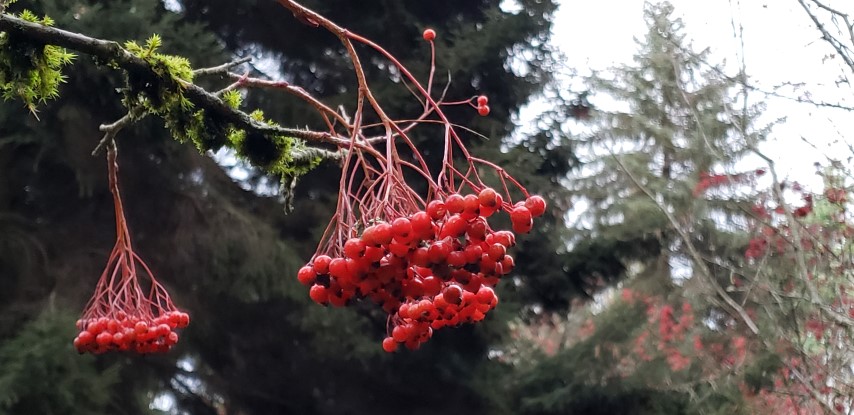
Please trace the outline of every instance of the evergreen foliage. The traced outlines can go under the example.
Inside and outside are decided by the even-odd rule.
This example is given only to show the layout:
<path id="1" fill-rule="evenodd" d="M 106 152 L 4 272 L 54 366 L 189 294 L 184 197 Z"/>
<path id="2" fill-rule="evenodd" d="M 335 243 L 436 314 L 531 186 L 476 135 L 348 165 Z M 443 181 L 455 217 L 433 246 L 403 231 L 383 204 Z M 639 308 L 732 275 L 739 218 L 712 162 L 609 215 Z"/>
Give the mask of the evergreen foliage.
<path id="1" fill-rule="evenodd" d="M 286 216 L 278 200 L 241 189 L 263 174 L 299 174 L 317 165 L 317 158 L 288 159 L 286 155 L 301 153 L 304 144 L 285 136 L 264 141 L 224 124 L 210 124 L 211 116 L 181 104 L 179 84 L 189 79 L 189 67 L 210 67 L 250 53 L 282 58 L 282 76 L 334 105 L 349 102 L 355 83 L 334 39 L 300 23 L 274 2 L 181 2 L 182 11 L 173 13 L 157 0 L 39 0 L 14 5 L 56 18 L 58 27 L 116 41 L 146 39 L 156 32 L 163 40 L 129 46 L 172 83 L 151 82 L 152 90 L 133 89 L 144 84 L 102 67 L 110 63 L 78 59 L 70 69 L 59 99 L 42 108 L 40 123 L 29 122 L 24 111 L 10 106 L 0 107 L 0 219 L 0 245 L 15 248 L 0 251 L 0 286 L 4 287 L 0 309 L 0 348 L 18 356 L 36 342 L 26 328 L 40 313 L 52 291 L 64 308 L 81 309 L 102 266 L 114 236 L 103 160 L 89 155 L 102 135 L 97 125 L 120 118 L 126 111 L 114 91 L 125 88 L 132 102 L 160 112 L 169 101 L 182 117 L 166 126 L 149 117 L 122 131 L 120 140 L 121 189 L 136 246 L 178 303 L 192 312 L 193 320 L 174 354 L 142 361 L 107 356 L 74 360 L 82 373 L 100 373 L 102 366 L 118 372 L 120 377 L 92 375 L 102 399 L 80 404 L 81 413 L 149 414 L 152 395 L 165 391 L 175 398 L 176 410 L 191 413 L 343 413 L 456 412 L 491 413 L 493 405 L 470 379 L 472 373 L 496 367 L 486 354 L 506 333 L 505 320 L 497 317 L 482 327 L 455 330 L 437 336 L 419 353 L 386 356 L 376 344 L 385 332 L 385 319 L 361 309 L 322 309 L 311 305 L 295 278 L 297 270 L 310 255 L 334 206 L 338 168 L 321 165 L 295 188 L 294 212 Z M 377 40 L 426 78 L 429 55 L 419 33 L 428 24 L 440 31 L 440 73 L 452 72 L 448 97 L 468 97 L 482 92 L 489 95 L 493 116 L 484 119 L 469 109 L 453 109 L 449 115 L 457 122 L 489 134 L 482 155 L 514 129 L 509 117 L 547 81 L 548 52 L 544 45 L 555 4 L 550 1 L 523 1 L 528 13 L 503 12 L 497 2 L 448 2 L 441 4 L 370 2 L 308 3 L 344 25 Z M 508 160 L 522 154 L 532 162 L 511 166 L 516 177 L 536 179 L 545 171 L 548 177 L 529 189 L 547 195 L 563 195 L 558 178 L 565 174 L 571 154 L 565 146 L 556 154 L 546 152 L 534 139 L 525 145 L 508 149 Z M 223 94 L 222 100 L 233 107 L 265 108 L 255 120 L 291 126 L 317 126 L 319 122 L 301 102 L 268 91 L 250 91 L 242 101 L 237 93 Z M 366 58 L 369 80 L 377 97 L 400 114 L 419 109 L 380 61 Z M 237 157 L 269 168 L 252 171 L 248 180 L 236 183 L 199 150 L 214 150 L 230 146 Z M 529 48 L 534 58 L 525 74 L 512 74 L 504 65 L 514 52 Z M 52 409 L 67 389 L 34 389 L 39 379 L 25 378 L 16 390 L 36 390 Z M 533 247 L 555 253 L 562 240 L 545 232 L 530 237 Z M 71 333 L 41 332 L 43 340 L 70 349 Z M 427 136 L 418 138 L 420 148 L 435 162 L 442 153 Z M 43 371 L 51 359 L 29 360 L 33 372 Z M 554 270 L 532 266 L 525 273 L 531 277 Z M 559 230 L 562 213 L 555 211 L 550 227 Z M 193 362 L 191 372 L 176 363 L 180 359 Z M 221 79 L 197 79 L 205 87 Z M 510 319 L 515 308 L 509 307 L 502 316 Z"/>
<path id="2" fill-rule="evenodd" d="M 686 251 L 663 212 L 662 207 L 676 214 L 680 224 L 707 238 L 700 246 L 724 250 L 744 243 L 743 238 L 726 237 L 711 219 L 716 215 L 731 217 L 741 215 L 736 202 L 724 203 L 694 193 L 695 186 L 703 175 L 716 171 L 731 173 L 734 165 L 749 151 L 748 145 L 762 141 L 762 131 L 753 134 L 751 125 L 761 108 L 752 106 L 747 115 L 751 118 L 738 123 L 731 116 L 742 111 L 735 106 L 739 86 L 737 79 L 724 76 L 719 68 L 708 63 L 708 51 L 694 52 L 686 37 L 681 20 L 673 16 L 673 6 L 665 2 L 658 5 L 648 5 L 644 15 L 650 30 L 640 42 L 634 65 L 618 67 L 609 72 L 595 74 L 588 79 L 589 88 L 604 99 L 614 99 L 617 104 L 594 111 L 591 121 L 592 134 L 577 143 L 580 154 L 586 154 L 581 175 L 572 179 L 572 185 L 579 199 L 588 204 L 583 219 L 585 224 L 575 238 L 590 246 L 590 239 L 601 240 L 604 248 L 621 242 L 629 250 L 605 249 L 621 257 L 623 265 L 638 261 L 666 287 L 672 279 L 671 259 L 686 258 Z M 640 190 L 642 185 L 652 196 Z"/>
<path id="3" fill-rule="evenodd" d="M 0 396 L 0 413 L 5 415 L 49 413 L 80 414 L 105 413 L 110 402 L 114 399 L 110 391 L 119 381 L 119 365 L 112 365 L 102 368 L 95 365 L 95 358 L 91 356 L 79 356 L 67 341 L 68 336 L 73 336 L 74 320 L 68 312 L 49 309 L 23 326 L 14 338 L 0 344 Z"/>
<path id="4" fill-rule="evenodd" d="M 575 278 L 591 280 L 598 290 L 619 281 L 632 290 L 676 309 L 684 299 L 707 293 L 705 280 L 675 226 L 688 230 L 690 242 L 711 265 L 712 279 L 726 287 L 731 267 L 741 263 L 746 239 L 741 230 L 721 226 L 720 218 L 737 221 L 746 217 L 744 201 L 716 199 L 694 189 L 709 172 L 733 173 L 733 166 L 748 152 L 749 146 L 762 140 L 765 132 L 751 126 L 762 107 L 751 107 L 745 115 L 737 107 L 738 79 L 726 77 L 720 69 L 708 63 L 708 51 L 694 52 L 686 37 L 682 21 L 674 16 L 672 4 L 647 4 L 644 14 L 648 29 L 633 63 L 599 72 L 586 79 L 592 110 L 582 118 L 569 102 L 563 115 L 585 125 L 587 132 L 574 141 L 582 165 L 568 181 L 583 211 L 564 270 Z M 742 375 L 702 381 L 698 363 L 676 370 L 667 355 L 691 356 L 690 346 L 679 350 L 658 346 L 659 355 L 645 357 L 636 349 L 662 328 L 652 304 L 631 304 L 605 296 L 597 298 L 597 307 L 605 310 L 589 317 L 595 331 L 590 335 L 570 333 L 573 340 L 559 347 L 556 353 L 522 360 L 531 365 L 510 390 L 519 413 L 542 414 L 573 413 L 628 413 L 651 414 L 698 413 L 748 413 L 739 384 L 760 385 L 770 380 L 773 357 L 747 364 Z M 728 345 L 733 329 L 725 311 L 704 298 L 698 316 L 718 328 L 709 330 L 706 338 Z M 673 224 L 664 211 L 671 213 L 678 223 Z M 524 341 L 514 349 L 525 348 Z M 744 119 L 733 118 L 738 112 Z"/>

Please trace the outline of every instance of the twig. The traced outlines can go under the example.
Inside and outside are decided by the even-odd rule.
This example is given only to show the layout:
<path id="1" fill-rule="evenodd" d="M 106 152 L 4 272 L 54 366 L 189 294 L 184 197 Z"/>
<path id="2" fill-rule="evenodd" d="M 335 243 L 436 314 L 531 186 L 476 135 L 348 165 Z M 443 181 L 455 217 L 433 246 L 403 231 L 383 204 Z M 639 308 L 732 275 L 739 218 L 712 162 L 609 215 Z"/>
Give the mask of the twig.
<path id="1" fill-rule="evenodd" d="M 349 127 L 349 123 L 339 114 L 335 111 L 312 96 L 302 88 L 297 86 L 292 85 L 285 81 L 273 81 L 250 77 L 231 72 L 227 72 L 229 77 L 236 80 L 234 84 L 238 87 L 243 85 L 248 86 L 272 89 L 281 90 L 296 96 L 306 101 L 322 114 L 332 116 L 345 127 Z"/>
<path id="2" fill-rule="evenodd" d="M 809 7 L 804 0 L 798 0 L 798 1 L 821 33 L 823 39 L 832 46 L 847 65 L 854 71 L 854 59 L 850 55 L 850 49 L 832 35 Z M 830 8 L 815 0 L 811 2 L 834 15 L 842 17 L 847 22 L 847 16 L 834 9 Z M 854 30 L 848 25 L 852 38 L 852 42 L 854 42 Z"/>
<path id="3" fill-rule="evenodd" d="M 138 118 L 130 112 L 112 124 L 102 125 L 99 128 L 100 131 L 105 132 L 105 134 L 91 154 L 92 156 L 96 156 L 101 149 L 108 143 L 112 142 L 116 136 L 118 132 L 122 130 L 126 126 Z M 144 117 L 143 113 L 142 117 Z"/>
<path id="4" fill-rule="evenodd" d="M 247 57 L 239 59 L 217 66 L 208 68 L 202 68 L 194 70 L 193 73 L 195 75 L 204 75 L 217 74 L 219 73 L 223 74 L 228 73 L 228 70 L 232 68 L 251 61 L 253 59 L 250 57 Z"/>

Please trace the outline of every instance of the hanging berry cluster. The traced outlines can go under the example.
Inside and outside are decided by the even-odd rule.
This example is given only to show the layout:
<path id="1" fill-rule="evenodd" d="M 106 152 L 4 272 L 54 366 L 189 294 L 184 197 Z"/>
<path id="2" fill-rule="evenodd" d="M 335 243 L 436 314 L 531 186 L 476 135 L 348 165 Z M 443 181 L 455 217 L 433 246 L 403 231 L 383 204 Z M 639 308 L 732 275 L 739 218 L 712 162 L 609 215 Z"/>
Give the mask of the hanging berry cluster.
<path id="1" fill-rule="evenodd" d="M 384 350 L 392 352 L 402 343 L 412 350 L 431 337 L 433 330 L 483 320 L 486 314 L 498 304 L 498 298 L 493 289 L 501 277 L 511 272 L 516 264 L 507 250 L 515 245 L 515 233 L 531 231 L 534 217 L 542 215 L 545 209 L 545 201 L 536 195 L 514 205 L 502 201 L 502 196 L 491 188 L 486 187 L 476 194 L 451 193 L 444 200 L 432 199 L 424 209 L 408 213 L 392 212 L 368 226 L 360 233 L 340 228 L 336 235 L 353 235 L 341 244 L 326 244 L 318 255 L 298 272 L 299 281 L 310 288 L 309 295 L 316 302 L 323 305 L 344 306 L 357 299 L 367 299 L 381 306 L 390 316 L 390 336 L 383 341 Z M 492 230 L 486 219 L 499 210 L 509 211 L 514 231 Z"/>
<path id="2" fill-rule="evenodd" d="M 189 323 L 189 315 L 177 310 L 166 291 L 156 280 L 150 269 L 133 250 L 118 189 L 116 153 L 115 147 L 111 146 L 107 152 L 110 188 L 113 195 L 116 216 L 117 240 L 106 266 L 99 280 L 94 294 L 77 324 L 78 334 L 73 343 L 80 353 L 88 352 L 98 354 L 110 351 L 128 351 L 143 354 L 167 352 L 178 342 L 178 333 L 174 330 L 186 327 Z"/>
<path id="3" fill-rule="evenodd" d="M 297 279 L 308 288 L 309 297 L 318 304 L 344 307 L 362 299 L 378 305 L 388 314 L 388 337 L 381 343 L 384 351 L 393 352 L 402 345 L 414 350 L 430 338 L 434 330 L 482 320 L 499 303 L 494 288 L 501 278 L 514 270 L 514 259 L 508 252 L 515 244 L 516 234 L 532 231 L 533 219 L 545 213 L 546 203 L 542 197 L 530 195 L 524 187 L 500 166 L 470 154 L 458 132 L 464 130 L 449 121 L 441 108 L 451 105 L 470 105 L 481 117 L 489 114 L 488 98 L 482 95 L 455 102 L 434 99 L 431 93 L 435 68 L 434 30 L 426 29 L 421 37 L 430 44 L 432 55 L 430 76 L 426 88 L 393 56 L 376 44 L 291 1 L 281 0 L 299 19 L 313 22 L 339 36 L 352 59 L 359 86 L 358 105 L 351 122 L 320 108 L 320 113 L 327 121 L 333 141 L 345 152 L 336 211 L 311 261 L 299 270 Z M 398 70 L 424 109 L 420 115 L 397 120 L 391 118 L 371 94 L 354 47 L 353 42 L 366 45 L 381 54 Z M 443 157 L 436 175 L 411 138 L 417 128 L 427 125 L 445 134 L 433 149 L 443 148 Z M 512 230 L 493 229 L 488 220 L 498 212 L 509 214 Z M 367 105 L 376 115 L 379 121 L 369 124 L 364 120 Z"/>

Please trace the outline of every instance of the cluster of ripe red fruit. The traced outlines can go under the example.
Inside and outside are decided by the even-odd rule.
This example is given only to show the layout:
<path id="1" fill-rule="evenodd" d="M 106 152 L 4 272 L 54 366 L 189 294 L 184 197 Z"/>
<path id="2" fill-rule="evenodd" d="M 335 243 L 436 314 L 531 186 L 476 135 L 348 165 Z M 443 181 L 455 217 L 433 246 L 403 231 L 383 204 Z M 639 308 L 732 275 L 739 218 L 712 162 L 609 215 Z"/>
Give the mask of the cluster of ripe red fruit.
<path id="1" fill-rule="evenodd" d="M 340 256 L 318 255 L 298 272 L 299 282 L 310 287 L 309 296 L 321 305 L 345 306 L 352 300 L 366 298 L 383 307 L 394 327 L 383 344 L 385 351 L 394 351 L 400 342 L 413 350 L 430 337 L 433 329 L 481 320 L 498 302 L 492 289 L 502 276 L 512 271 L 515 262 L 506 250 L 515 245 L 515 233 L 528 233 L 533 227 L 533 218 L 544 214 L 546 203 L 542 197 L 532 196 L 514 205 L 504 202 L 502 196 L 489 187 L 476 194 L 461 195 L 455 192 L 443 200 L 434 200 L 427 204 L 426 209 L 388 221 L 378 221 L 365 228 L 359 237 L 350 238 L 343 245 Z M 486 219 L 499 210 L 509 211 L 513 231 L 492 231 Z"/>
<path id="2" fill-rule="evenodd" d="M 140 354 L 163 353 L 167 352 L 178 342 L 178 334 L 173 330 L 184 328 L 189 324 L 189 314 L 178 311 L 171 311 L 155 318 L 129 316 L 123 312 L 119 311 L 114 318 L 102 317 L 77 320 L 77 326 L 79 333 L 72 343 L 81 354 L 87 352 L 99 354 L 111 351 L 132 351 Z"/>
<path id="3" fill-rule="evenodd" d="M 476 108 L 480 116 L 487 116 L 490 112 L 490 108 L 488 105 L 488 97 L 483 95 L 479 95 L 476 100 L 477 104 Z"/>

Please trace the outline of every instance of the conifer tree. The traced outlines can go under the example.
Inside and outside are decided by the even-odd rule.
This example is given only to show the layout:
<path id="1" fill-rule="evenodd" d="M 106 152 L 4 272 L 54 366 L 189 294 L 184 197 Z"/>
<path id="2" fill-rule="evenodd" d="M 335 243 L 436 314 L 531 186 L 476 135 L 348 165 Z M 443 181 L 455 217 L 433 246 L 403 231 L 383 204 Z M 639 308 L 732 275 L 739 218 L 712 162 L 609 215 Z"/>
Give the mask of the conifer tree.
<path id="1" fill-rule="evenodd" d="M 723 328 L 738 320 L 737 310 L 728 305 L 735 295 L 723 291 L 730 282 L 730 270 L 743 264 L 744 230 L 726 225 L 749 217 L 749 201 L 737 198 L 718 199 L 714 187 L 722 185 L 749 186 L 757 173 L 735 172 L 734 165 L 766 134 L 752 125 L 761 108 L 738 106 L 740 83 L 709 62 L 708 50 L 695 53 L 671 4 L 665 2 L 645 7 L 646 35 L 639 41 L 634 63 L 596 73 L 587 80 L 589 90 L 580 101 L 569 103 L 565 112 L 587 127 L 575 144 L 582 165 L 569 181 L 583 210 L 570 255 L 570 272 L 579 272 L 602 287 L 623 280 L 624 292 L 599 297 L 595 307 L 605 308 L 603 312 L 574 311 L 582 315 L 540 326 L 547 334 L 532 335 L 510 354 L 548 339 L 545 355 L 528 359 L 517 386 L 515 405 L 519 413 L 611 413 L 615 411 L 648 414 L 693 413 L 735 413 L 744 408 L 741 393 L 729 372 L 716 372 L 721 380 L 697 381 L 709 377 L 699 360 L 691 361 L 693 322 L 700 320 Z M 705 329 L 702 339 L 721 342 L 722 350 L 744 353 L 744 343 L 732 344 L 734 333 Z"/>
<path id="2" fill-rule="evenodd" d="M 749 129 L 760 107 L 748 108 L 745 121 L 739 120 L 743 111 L 737 104 L 739 85 L 736 78 L 725 76 L 720 68 L 709 63 L 709 50 L 694 52 L 686 38 L 682 21 L 675 16 L 672 5 L 665 2 L 647 7 L 644 15 L 649 29 L 644 38 L 638 42 L 639 50 L 632 64 L 597 73 L 587 79 L 594 104 L 599 98 L 603 102 L 590 116 L 588 124 L 593 132 L 577 141 L 578 152 L 583 164 L 580 175 L 571 180 L 573 188 L 585 206 L 581 232 L 577 236 L 580 246 L 598 245 L 610 249 L 619 256 L 620 245 L 626 253 L 624 262 L 636 260 L 644 264 L 642 273 L 651 277 L 659 289 L 667 290 L 672 284 L 674 261 L 689 259 L 687 250 L 664 211 L 672 212 L 679 225 L 698 235 L 715 232 L 711 216 L 738 214 L 737 200 L 725 207 L 697 192 L 697 186 L 707 186 L 703 180 L 711 175 L 731 175 L 730 179 L 735 180 L 733 167 L 761 137 Z M 721 241 L 706 240 L 704 246 L 721 245 Z"/>

